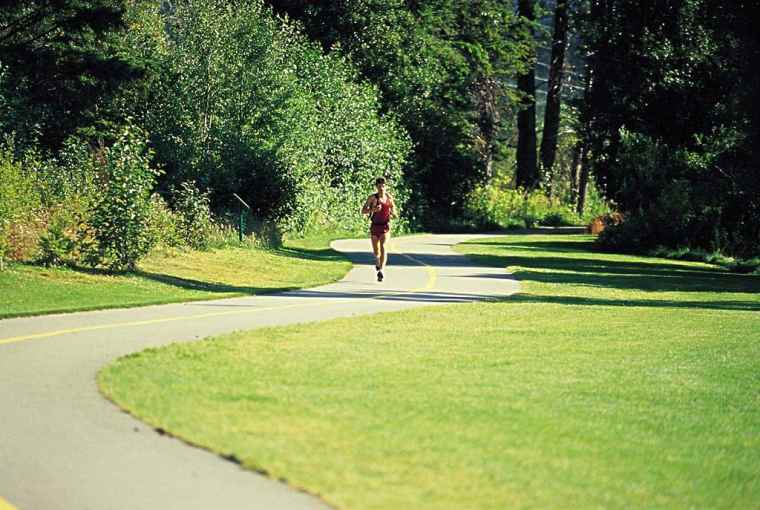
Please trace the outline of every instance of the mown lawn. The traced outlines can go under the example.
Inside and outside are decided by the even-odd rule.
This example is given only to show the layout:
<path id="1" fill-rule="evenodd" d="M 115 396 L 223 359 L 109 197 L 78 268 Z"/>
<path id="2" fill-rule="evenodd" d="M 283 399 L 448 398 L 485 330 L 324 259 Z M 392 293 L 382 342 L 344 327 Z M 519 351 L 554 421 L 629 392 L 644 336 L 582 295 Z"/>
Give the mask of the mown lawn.
<path id="1" fill-rule="evenodd" d="M 501 302 L 434 307 L 323 323 L 236 333 L 191 344 L 180 344 L 128 356 L 103 370 L 97 379 L 104 393 L 146 422 L 315 494 L 342 509 L 667 508 L 757 508 L 760 495 L 760 277 L 735 275 L 703 264 L 593 253 L 588 236 L 514 236 L 460 245 L 458 250 L 509 270 L 521 280 L 522 292 Z"/>
<path id="2" fill-rule="evenodd" d="M 156 251 L 141 262 L 137 273 L 116 275 L 85 269 L 49 268 L 32 265 L 11 265 L 6 271 L 0 272 L 0 318 L 108 308 L 127 307 L 248 295 L 314 286 L 338 280 L 349 270 L 351 264 L 344 257 L 328 248 L 329 237 L 322 237 L 305 240 L 289 240 L 282 249 L 270 250 L 247 248 L 230 248 L 207 251 L 184 251 L 170 250 Z"/>

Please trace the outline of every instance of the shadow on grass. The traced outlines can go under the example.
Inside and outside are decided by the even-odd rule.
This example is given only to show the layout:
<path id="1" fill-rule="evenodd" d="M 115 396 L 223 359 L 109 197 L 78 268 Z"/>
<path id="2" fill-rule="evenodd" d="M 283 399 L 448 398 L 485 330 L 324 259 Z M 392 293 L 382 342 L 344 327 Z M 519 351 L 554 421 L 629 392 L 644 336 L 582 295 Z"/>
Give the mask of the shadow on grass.
<path id="1" fill-rule="evenodd" d="M 143 271 L 137 271 L 130 274 L 171 286 L 189 290 L 218 293 L 232 293 L 253 295 L 291 290 L 299 287 L 296 286 L 272 287 L 262 287 L 240 286 L 191 279 L 162 274 Z"/>
<path id="2" fill-rule="evenodd" d="M 760 277 L 756 275 L 743 275 L 730 273 L 721 268 L 703 267 L 671 263 L 653 257 L 650 261 L 615 260 L 615 255 L 603 253 L 593 254 L 593 244 L 582 241 L 537 241 L 525 241 L 469 242 L 468 246 L 489 250 L 491 254 L 475 254 L 467 255 L 478 265 L 519 268 L 511 274 L 520 281 L 532 281 L 542 283 L 606 289 L 632 290 L 650 292 L 653 299 L 616 300 L 573 296 L 554 296 L 519 294 L 509 298 L 513 302 L 540 302 L 576 305 L 664 307 L 673 308 L 698 308 L 751 311 L 760 311 L 760 299 L 736 300 L 699 300 L 657 299 L 657 293 L 672 292 L 691 292 L 748 294 L 757 297 L 760 293 Z"/>
<path id="3" fill-rule="evenodd" d="M 254 295 L 287 291 L 302 288 L 297 285 L 288 285 L 277 287 L 261 287 L 233 285 L 217 282 L 182 277 L 138 269 L 134 271 L 114 271 L 102 268 L 94 268 L 79 266 L 65 266 L 64 269 L 76 273 L 99 276 L 139 277 L 182 289 L 215 293 Z M 284 257 L 303 260 L 333 262 L 347 260 L 345 256 L 328 248 L 313 249 L 288 247 L 283 247 L 270 250 L 271 252 Z"/>
<path id="4" fill-rule="evenodd" d="M 621 300 L 594 298 L 588 298 L 573 296 L 557 296 L 537 295 L 526 293 L 520 293 L 500 301 L 500 302 L 523 303 L 545 303 L 580 306 L 605 306 L 628 307 L 663 308 L 692 309 L 727 310 L 738 311 L 760 311 L 760 301 L 731 300 L 711 301 L 646 299 Z"/>
<path id="5" fill-rule="evenodd" d="M 277 254 L 292 258 L 316 261 L 333 262 L 347 261 L 346 256 L 329 248 L 316 249 L 312 249 L 296 247 L 284 247 L 273 250 Z"/>

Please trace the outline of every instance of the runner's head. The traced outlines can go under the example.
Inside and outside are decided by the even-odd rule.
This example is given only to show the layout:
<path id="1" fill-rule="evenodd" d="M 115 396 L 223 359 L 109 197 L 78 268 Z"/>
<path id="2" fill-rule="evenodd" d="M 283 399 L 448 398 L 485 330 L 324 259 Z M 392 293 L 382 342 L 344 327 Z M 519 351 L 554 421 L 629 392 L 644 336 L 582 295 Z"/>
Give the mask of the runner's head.
<path id="1" fill-rule="evenodd" d="M 384 190 L 386 183 L 386 181 L 384 177 L 378 177 L 375 181 L 375 185 L 378 191 L 379 192 Z"/>

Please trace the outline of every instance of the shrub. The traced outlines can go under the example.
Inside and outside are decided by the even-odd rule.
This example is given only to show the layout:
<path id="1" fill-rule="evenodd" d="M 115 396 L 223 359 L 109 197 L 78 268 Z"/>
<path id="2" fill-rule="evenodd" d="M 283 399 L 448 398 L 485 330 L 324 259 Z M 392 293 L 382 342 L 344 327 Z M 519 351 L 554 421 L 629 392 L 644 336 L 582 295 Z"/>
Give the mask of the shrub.
<path id="1" fill-rule="evenodd" d="M 576 214 L 568 208 L 557 207 L 555 206 L 550 209 L 539 221 L 540 225 L 553 227 L 568 226 L 576 225 L 580 223 L 580 220 Z"/>
<path id="2" fill-rule="evenodd" d="M 177 227 L 180 235 L 187 245 L 195 249 L 205 249 L 209 247 L 210 237 L 213 226 L 213 221 L 210 209 L 210 191 L 202 192 L 191 182 L 187 181 L 172 189 L 174 208 L 177 218 Z"/>
<path id="3" fill-rule="evenodd" d="M 590 234 L 598 235 L 608 227 L 618 225 L 623 222 L 624 218 L 620 213 L 608 213 L 596 217 L 589 223 L 587 228 Z"/>
<path id="4" fill-rule="evenodd" d="M 172 247 L 178 247 L 184 245 L 185 241 L 182 236 L 179 226 L 179 218 L 170 208 L 164 199 L 157 193 L 152 193 L 150 200 L 147 228 L 151 244 L 156 245 L 162 245 Z"/>
<path id="5" fill-rule="evenodd" d="M 551 200 L 540 190 L 527 193 L 520 189 L 511 189 L 509 181 L 503 177 L 496 177 L 488 184 L 475 187 L 467 196 L 465 200 L 465 217 L 481 228 L 494 228 L 533 227 L 538 224 L 550 226 L 575 225 L 580 223 L 578 216 L 568 207 L 555 200 Z"/>
<path id="6" fill-rule="evenodd" d="M 750 259 L 760 248 L 760 194 L 756 193 L 758 180 L 750 176 L 754 169 L 736 166 L 736 139 L 742 137 L 729 128 L 721 128 L 708 135 L 698 137 L 689 147 L 673 147 L 646 134 L 620 130 L 620 146 L 607 178 L 612 180 L 613 197 L 628 218 L 625 223 L 599 240 L 626 250 L 647 249 L 660 245 L 674 249 L 678 247 L 698 248 L 710 252 L 718 251 Z M 623 232 L 631 235 L 627 238 L 636 241 L 625 247 L 627 237 Z"/>
<path id="7" fill-rule="evenodd" d="M 646 220 L 640 216 L 632 216 L 626 218 L 622 223 L 606 225 L 597 238 L 596 243 L 599 248 L 606 251 L 615 251 L 627 253 L 638 253 L 653 249 L 657 244 L 657 239 L 649 235 L 651 231 L 646 224 Z"/>
<path id="8" fill-rule="evenodd" d="M 746 274 L 760 272 L 760 257 L 756 257 L 749 259 L 744 259 L 738 260 L 731 264 L 727 266 L 730 271 L 738 273 Z"/>
<path id="9" fill-rule="evenodd" d="M 81 203 L 73 202 L 64 206 L 60 206 L 49 211 L 49 217 L 46 231 L 40 236 L 38 262 L 48 265 L 97 265 L 99 253 L 96 233 L 94 229 L 88 222 L 90 212 Z"/>
<path id="10" fill-rule="evenodd" d="M 6 257 L 17 260 L 31 256 L 36 249 L 36 241 L 40 228 L 39 216 L 41 207 L 39 194 L 36 188 L 33 174 L 24 171 L 20 162 L 16 160 L 13 154 L 12 144 L 8 143 L 0 149 L 0 269 Z"/>
<path id="11" fill-rule="evenodd" d="M 75 137 L 70 137 L 65 141 L 61 150 L 55 155 L 43 154 L 34 149 L 28 150 L 24 155 L 24 164 L 36 177 L 36 184 L 45 207 L 50 209 L 76 201 L 80 212 L 91 211 L 100 198 L 105 184 L 105 178 L 102 174 L 103 147 L 94 152 L 87 142 Z"/>
<path id="12" fill-rule="evenodd" d="M 139 259 L 148 253 L 155 239 L 151 237 L 148 226 L 150 215 L 150 192 L 154 185 L 158 172 L 150 167 L 151 151 L 148 149 L 144 134 L 139 128 L 128 126 L 123 131 L 113 146 L 104 151 L 104 172 L 107 177 L 107 186 L 101 199 L 95 208 L 92 221 L 97 237 L 100 263 L 113 270 L 134 270 Z"/>

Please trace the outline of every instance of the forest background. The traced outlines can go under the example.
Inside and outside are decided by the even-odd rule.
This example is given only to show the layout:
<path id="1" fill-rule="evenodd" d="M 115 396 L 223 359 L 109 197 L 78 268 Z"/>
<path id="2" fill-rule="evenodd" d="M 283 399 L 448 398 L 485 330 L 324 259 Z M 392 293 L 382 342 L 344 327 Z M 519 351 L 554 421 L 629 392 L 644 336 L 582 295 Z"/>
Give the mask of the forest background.
<path id="1" fill-rule="evenodd" d="M 397 231 L 481 229 L 592 223 L 605 227 L 598 241 L 602 248 L 624 251 L 649 251 L 703 258 L 736 257 L 735 269 L 755 269 L 760 248 L 759 91 L 760 38 L 753 28 L 749 2 L 692 0 L 642 1 L 351 0 L 324 2 L 301 0 L 44 0 L 0 2 L 0 259 L 129 270 L 156 245 L 204 248 L 239 242 L 233 226 L 241 197 L 250 207 L 245 242 L 276 245 L 282 236 L 325 232 L 360 233 L 367 227 L 358 210 L 377 175 L 386 175 L 402 212 Z"/>

